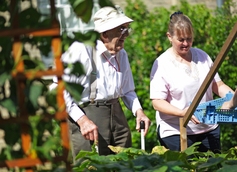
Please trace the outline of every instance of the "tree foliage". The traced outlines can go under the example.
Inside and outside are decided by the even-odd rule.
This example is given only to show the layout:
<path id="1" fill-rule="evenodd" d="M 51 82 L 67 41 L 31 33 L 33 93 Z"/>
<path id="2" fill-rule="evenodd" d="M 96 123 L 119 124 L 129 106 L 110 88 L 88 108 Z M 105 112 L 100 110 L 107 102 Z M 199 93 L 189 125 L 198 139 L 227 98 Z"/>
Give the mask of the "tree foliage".
<path id="1" fill-rule="evenodd" d="M 170 46 L 170 44 L 166 36 L 166 34 L 168 27 L 169 18 L 172 13 L 176 11 L 181 11 L 191 19 L 193 24 L 195 35 L 193 46 L 200 48 L 207 52 L 214 62 L 224 43 L 237 20 L 236 11 L 230 11 L 230 6 L 235 9 L 237 6 L 231 1 L 226 1 L 223 7 L 212 11 L 202 4 L 191 5 L 184 0 L 179 1 L 181 5 L 173 6 L 168 9 L 160 7 L 150 11 L 148 11 L 143 1 L 139 0 L 136 1 L 132 0 L 127 0 L 127 4 L 125 13 L 135 21 L 131 23 L 132 33 L 127 39 L 125 43 L 125 48 L 128 54 L 135 82 L 137 94 L 146 113 L 152 121 L 152 125 L 146 138 L 146 149 L 150 150 L 157 144 L 156 131 L 155 112 L 150 101 L 149 96 L 150 73 L 154 60 Z M 234 90 L 237 82 L 236 77 L 237 73 L 236 62 L 237 43 L 235 41 L 218 71 L 223 81 Z M 231 147 L 236 146 L 237 137 L 233 134 L 236 129 L 236 125 L 224 124 L 221 127 L 221 141 L 223 150 L 227 150 Z M 140 146 L 140 135 L 133 131 L 133 144 L 136 148 Z M 127 117 L 129 118 L 129 125 L 133 128 L 134 124 L 129 111 L 125 109 Z"/>

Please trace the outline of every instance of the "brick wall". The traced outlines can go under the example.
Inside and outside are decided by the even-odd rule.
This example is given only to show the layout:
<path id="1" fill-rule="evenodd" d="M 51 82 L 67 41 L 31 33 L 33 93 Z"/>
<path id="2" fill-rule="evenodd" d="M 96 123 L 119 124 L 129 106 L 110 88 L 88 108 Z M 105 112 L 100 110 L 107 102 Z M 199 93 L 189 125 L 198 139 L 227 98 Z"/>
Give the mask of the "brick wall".
<path id="1" fill-rule="evenodd" d="M 161 7 L 170 8 L 170 6 L 174 5 L 178 5 L 180 2 L 180 0 L 143 0 L 143 1 L 146 5 L 148 9 L 148 10 L 152 10 L 155 7 Z M 186 0 L 191 4 L 203 4 L 207 6 L 207 7 L 211 9 L 215 9 L 217 6 L 217 4 L 222 4 L 220 3 L 225 1 L 223 0 Z M 126 5 L 126 0 L 119 0 L 121 1 L 116 0 L 112 0 L 113 3 L 116 4 L 120 5 L 122 8 L 123 10 Z M 233 0 L 233 2 L 237 3 L 237 0 Z"/>

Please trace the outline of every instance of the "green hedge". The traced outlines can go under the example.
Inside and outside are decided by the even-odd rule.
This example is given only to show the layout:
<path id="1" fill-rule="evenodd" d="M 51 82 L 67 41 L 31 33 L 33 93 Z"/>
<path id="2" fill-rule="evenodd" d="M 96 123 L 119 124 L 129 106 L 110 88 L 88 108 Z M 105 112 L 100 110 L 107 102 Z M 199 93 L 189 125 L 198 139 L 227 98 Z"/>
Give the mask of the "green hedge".
<path id="1" fill-rule="evenodd" d="M 236 5 L 228 0 L 222 8 L 214 10 L 210 10 L 204 4 L 191 5 L 185 1 L 181 0 L 179 6 L 173 6 L 169 9 L 163 8 L 156 8 L 151 11 L 148 11 L 146 5 L 142 0 L 127 0 L 127 5 L 124 12 L 135 21 L 131 25 L 133 32 L 127 39 L 125 43 L 125 48 L 129 57 L 136 87 L 136 91 L 146 113 L 152 121 L 152 124 L 149 132 L 146 138 L 146 149 L 151 150 L 154 145 L 159 145 L 156 138 L 156 131 L 155 112 L 153 109 L 149 96 L 149 84 L 150 80 L 149 77 L 151 68 L 154 60 L 170 46 L 170 44 L 166 36 L 167 28 L 168 28 L 169 16 L 174 12 L 179 10 L 190 17 L 193 23 L 195 34 L 193 46 L 200 48 L 207 52 L 214 61 L 230 32 L 237 20 L 236 13 L 230 13 L 229 6 L 236 7 Z M 234 90 L 237 82 L 236 78 L 237 72 L 236 64 L 237 50 L 237 44 L 235 41 L 226 58 L 219 69 L 219 73 L 225 83 L 227 83 Z M 237 136 L 233 133 L 237 129 L 235 125 L 221 125 L 221 137 L 222 147 L 225 151 L 236 144 Z M 133 146 L 139 148 L 140 144 L 140 136 L 135 130 L 133 133 Z M 126 109 L 126 114 L 129 119 L 129 124 L 133 130 L 135 127 L 134 118 L 131 117 L 131 113 Z"/>

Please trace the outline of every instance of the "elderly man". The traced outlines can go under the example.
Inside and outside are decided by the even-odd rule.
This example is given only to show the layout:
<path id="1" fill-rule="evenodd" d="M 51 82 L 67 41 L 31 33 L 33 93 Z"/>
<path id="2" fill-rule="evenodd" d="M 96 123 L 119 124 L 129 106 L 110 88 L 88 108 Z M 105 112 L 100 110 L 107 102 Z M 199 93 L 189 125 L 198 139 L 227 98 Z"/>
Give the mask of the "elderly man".
<path id="1" fill-rule="evenodd" d="M 112 153 L 108 147 L 108 145 L 127 147 L 131 147 L 131 133 L 123 111 L 118 98 L 121 98 L 128 109 L 131 110 L 136 118 L 136 128 L 139 132 L 140 125 L 140 121 L 144 121 L 145 125 L 144 136 L 147 132 L 150 124 L 150 121 L 143 111 L 137 96 L 134 90 L 135 88 L 129 62 L 126 51 L 124 49 L 124 42 L 129 33 L 129 25 L 133 20 L 129 18 L 122 13 L 111 7 L 104 7 L 97 11 L 94 16 L 95 30 L 100 33 L 100 40 L 98 40 L 94 51 L 90 51 L 85 45 L 79 42 L 74 42 L 62 56 L 62 62 L 69 63 L 80 62 L 83 64 L 85 72 L 85 76 L 77 80 L 84 88 L 82 93 L 81 102 L 75 102 L 69 93 L 65 91 L 65 99 L 67 110 L 69 114 L 69 122 L 74 158 L 82 150 L 86 150 L 90 151 L 94 141 L 98 141 L 98 150 L 100 155 L 107 155 Z M 66 70 L 64 79 L 67 80 L 67 75 L 70 75 L 70 71 Z M 90 97 L 92 91 L 95 94 L 93 98 Z M 93 83 L 92 74 L 96 77 Z M 96 86 L 91 87 L 92 83 Z M 93 68 L 93 62 L 95 65 Z"/>

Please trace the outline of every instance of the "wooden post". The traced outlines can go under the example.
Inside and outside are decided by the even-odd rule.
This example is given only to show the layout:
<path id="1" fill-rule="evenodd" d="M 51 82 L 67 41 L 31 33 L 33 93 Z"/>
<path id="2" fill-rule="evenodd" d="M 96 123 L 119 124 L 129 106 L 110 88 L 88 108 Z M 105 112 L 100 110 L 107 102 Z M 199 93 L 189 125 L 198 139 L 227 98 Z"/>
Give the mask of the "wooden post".
<path id="1" fill-rule="evenodd" d="M 184 118 L 180 118 L 179 123 L 180 121 L 180 141 L 181 151 L 185 151 L 183 150 L 187 149 L 187 136 L 186 127 L 184 127 Z"/>

